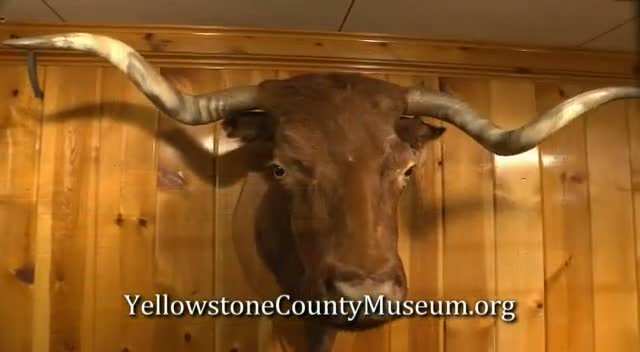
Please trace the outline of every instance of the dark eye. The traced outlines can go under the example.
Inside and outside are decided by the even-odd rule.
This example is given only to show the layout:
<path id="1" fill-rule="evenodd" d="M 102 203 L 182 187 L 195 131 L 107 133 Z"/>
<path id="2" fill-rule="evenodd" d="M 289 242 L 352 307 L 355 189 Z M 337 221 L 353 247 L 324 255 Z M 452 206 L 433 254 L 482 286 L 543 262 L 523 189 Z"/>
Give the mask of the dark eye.
<path id="1" fill-rule="evenodd" d="M 413 173 L 415 166 L 416 165 L 413 165 L 411 166 L 404 171 L 404 176 L 406 177 L 410 177 Z"/>
<path id="2" fill-rule="evenodd" d="M 274 176 L 278 178 L 280 178 L 286 175 L 286 170 L 281 166 L 277 164 L 273 164 L 272 167 L 272 171 Z"/>

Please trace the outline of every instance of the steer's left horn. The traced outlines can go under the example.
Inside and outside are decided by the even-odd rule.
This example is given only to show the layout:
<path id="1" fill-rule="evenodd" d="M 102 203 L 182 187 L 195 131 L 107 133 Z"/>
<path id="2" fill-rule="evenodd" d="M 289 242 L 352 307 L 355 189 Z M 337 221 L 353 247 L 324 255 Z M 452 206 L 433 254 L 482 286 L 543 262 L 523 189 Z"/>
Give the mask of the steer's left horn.
<path id="1" fill-rule="evenodd" d="M 464 102 L 449 95 L 416 87 L 408 90 L 406 98 L 407 102 L 406 115 L 427 115 L 453 124 L 472 137 L 487 149 L 499 155 L 511 155 L 521 153 L 534 147 L 547 137 L 566 125 L 574 119 L 586 112 L 608 102 L 621 99 L 640 98 L 640 88 L 634 87 L 606 87 L 585 92 L 565 101 L 524 126 L 513 130 L 504 130 L 494 125 L 487 119 L 480 116 Z"/>
<path id="2" fill-rule="evenodd" d="M 42 48 L 52 48 L 71 49 L 95 54 L 104 58 L 126 74 L 135 85 L 162 111 L 170 117 L 182 123 L 193 125 L 210 123 L 225 118 L 234 112 L 250 110 L 257 108 L 256 103 L 257 88 L 253 86 L 237 87 L 212 93 L 197 96 L 185 94 L 181 92 L 168 82 L 132 48 L 120 41 L 109 37 L 84 33 L 69 33 L 7 40 L 2 44 L 13 47 L 29 49 Z"/>

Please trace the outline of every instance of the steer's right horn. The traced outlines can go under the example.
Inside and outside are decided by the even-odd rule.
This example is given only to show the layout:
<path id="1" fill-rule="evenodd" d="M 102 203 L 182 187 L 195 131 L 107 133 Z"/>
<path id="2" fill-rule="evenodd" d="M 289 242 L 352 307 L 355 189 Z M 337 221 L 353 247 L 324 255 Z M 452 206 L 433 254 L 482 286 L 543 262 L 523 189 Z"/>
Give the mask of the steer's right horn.
<path id="1" fill-rule="evenodd" d="M 207 94 L 194 96 L 182 93 L 167 81 L 132 48 L 120 41 L 109 37 L 84 33 L 69 33 L 7 40 L 2 44 L 13 47 L 29 49 L 44 48 L 55 48 L 70 49 L 92 53 L 103 57 L 127 75 L 130 79 L 159 109 L 170 117 L 180 122 L 191 125 L 205 124 L 217 121 L 226 117 L 235 112 L 256 109 L 257 88 L 253 86 L 236 87 Z"/>
<path id="2" fill-rule="evenodd" d="M 487 118 L 480 116 L 469 106 L 464 102 L 450 95 L 438 92 L 429 91 L 419 86 L 408 90 L 406 98 L 407 106 L 405 113 L 409 115 L 427 115 L 453 124 L 469 135 L 490 151 L 500 155 L 512 155 L 524 152 L 534 147 L 546 138 L 584 113 L 608 102 L 623 99 L 640 98 L 640 87 L 606 87 L 585 92 L 563 102 L 526 125 L 512 130 L 505 130 L 493 124 Z"/>

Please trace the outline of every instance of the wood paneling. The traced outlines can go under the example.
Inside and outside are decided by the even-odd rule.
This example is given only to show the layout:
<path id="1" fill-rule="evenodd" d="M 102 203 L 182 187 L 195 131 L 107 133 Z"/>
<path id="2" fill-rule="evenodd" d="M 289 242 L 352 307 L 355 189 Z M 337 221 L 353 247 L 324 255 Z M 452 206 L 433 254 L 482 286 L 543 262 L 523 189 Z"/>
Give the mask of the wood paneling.
<path id="1" fill-rule="evenodd" d="M 40 69 L 45 91 L 44 103 L 32 98 L 23 64 L 2 64 L 0 88 L 0 262 L 5 270 L 0 282 L 0 312 L 0 351 L 270 351 L 301 351 L 305 343 L 304 325 L 298 321 L 278 318 L 129 318 L 123 294 L 167 293 L 178 298 L 269 298 L 280 291 L 258 254 L 254 230 L 257 202 L 264 194 L 264 180 L 253 168 L 257 150 L 242 148 L 218 126 L 181 127 L 160 114 L 116 69 L 92 65 L 74 65 L 74 59 L 57 66 L 51 61 Z M 367 332 L 343 333 L 337 338 L 335 351 L 626 351 L 639 349 L 638 268 L 638 171 L 640 164 L 638 102 L 616 102 L 589 114 L 588 118 L 574 122 L 531 152 L 511 157 L 494 157 L 452 126 L 442 138 L 424 148 L 422 164 L 399 204 L 399 251 L 408 277 L 409 297 L 431 299 L 518 299 L 518 321 L 508 324 L 497 318 L 406 318 Z M 524 123 L 560 101 L 594 86 L 579 79 L 536 80 L 520 77 L 480 77 L 476 74 L 402 74 L 378 65 L 376 76 L 404 85 L 422 84 L 460 97 L 495 122 L 510 128 Z M 371 74 L 367 61 L 393 57 L 395 64 L 409 72 L 419 45 L 412 40 L 396 40 L 381 52 L 367 49 L 370 37 L 304 35 L 296 42 L 289 33 L 222 32 L 221 37 L 257 35 L 243 40 L 260 43 L 246 57 L 260 51 L 298 55 L 310 39 L 324 38 L 334 56 L 362 55 L 341 67 Z M 188 67 L 164 67 L 161 72 L 184 90 L 197 93 L 274 78 L 285 78 L 308 70 L 302 66 L 287 71 L 278 66 L 240 70 L 232 64 L 220 70 Z M 176 27 L 157 32 L 191 41 L 166 43 L 175 54 L 201 43 L 203 53 L 215 45 Z M 322 46 L 308 52 L 304 60 L 328 71 L 337 67 Z M 140 33 L 107 27 L 140 47 Z M 552 52 L 506 55 L 504 61 L 525 57 L 533 61 Z M 621 62 L 597 56 L 587 59 L 614 67 Z M 445 61 L 457 66 L 452 45 Z M 569 55 L 545 68 L 564 66 Z M 35 29 L 16 27 L 22 34 Z M 224 49 L 237 39 L 220 43 Z M 155 58 L 169 58 L 167 51 Z M 441 64 L 423 58 L 430 65 Z"/>
<path id="2" fill-rule="evenodd" d="M 594 300 L 594 335 L 596 351 L 617 350 L 638 350 L 640 346 L 638 327 L 637 277 L 635 267 L 637 259 L 630 174 L 629 137 L 625 102 L 617 102 L 600 108 L 589 114 L 586 120 L 590 202 L 591 211 L 590 220 L 592 235 Z"/>
<path id="3" fill-rule="evenodd" d="M 551 352 L 558 351 L 594 351 L 593 337 L 594 333 L 592 258 L 589 206 L 588 173 L 586 157 L 585 121 L 580 119 L 561 130 L 539 146 L 540 151 L 542 179 L 544 232 L 545 301 L 547 350 Z M 539 113 L 548 110 L 570 96 L 580 93 L 583 89 L 577 85 L 557 83 L 541 83 L 536 86 L 537 105 Z"/>
<path id="4" fill-rule="evenodd" d="M 214 127 L 210 125 L 187 128 L 161 116 L 158 125 L 157 199 L 154 264 L 154 279 L 156 289 L 180 299 L 202 299 L 214 296 L 216 275 L 215 250 L 216 233 L 214 229 L 217 213 L 214 207 L 215 178 L 212 148 L 214 141 Z M 154 333 L 154 351 L 174 351 L 213 350 L 215 344 L 214 321 L 210 319 L 199 319 L 186 316 L 180 319 L 165 319 L 158 321 Z M 203 72 L 184 71 L 176 69 L 163 72 L 175 85 L 186 91 L 201 93 L 212 88 L 209 82 L 219 81 L 219 77 L 213 72 Z"/>
<path id="5" fill-rule="evenodd" d="M 3 24 L 0 28 L 0 41 L 9 38 L 68 32 L 89 32 L 108 35 L 121 40 L 144 54 L 147 59 L 160 66 L 211 68 L 224 68 L 306 70 L 362 71 L 383 73 L 396 72 L 416 74 L 441 74 L 463 76 L 509 76 L 543 78 L 568 78 L 573 80 L 628 81 L 635 77 L 637 60 L 634 55 L 628 54 L 582 50 L 560 50 L 552 48 L 486 45 L 469 42 L 432 41 L 383 35 L 283 31 L 210 27 L 140 26 L 136 27 Z M 105 64 L 102 59 L 70 52 L 41 50 L 40 61 L 44 64 L 64 63 Z M 17 50 L 10 50 L 0 47 L 0 61 L 16 62 L 24 60 L 24 54 Z"/>
<path id="6" fill-rule="evenodd" d="M 94 343 L 95 297 L 95 267 L 96 213 L 99 200 L 97 196 L 98 154 L 100 149 L 99 126 L 99 106 L 94 105 L 74 118 L 55 118 L 64 111 L 90 105 L 99 99 L 100 93 L 101 72 L 93 68 L 70 68 L 54 67 L 47 70 L 48 78 L 45 87 L 48 94 L 44 107 L 44 122 L 48 127 L 43 132 L 42 150 L 53 151 L 43 156 L 54 160 L 42 160 L 42 164 L 50 164 L 45 173 L 40 173 L 40 182 L 50 184 L 50 189 L 40 199 L 50 197 L 50 222 L 42 229 L 51 240 L 49 281 L 50 311 L 50 322 L 50 350 L 82 350 L 91 349 Z"/>
<path id="7" fill-rule="evenodd" d="M 23 67 L 0 66 L 0 74 L 3 78 L 2 91 L 0 95 L 0 120 L 2 131 L 0 139 L 0 223 L 3 229 L 0 238 L 0 266 L 4 273 L 0 279 L 0 291 L 3 298 L 8 303 L 0 305 L 0 320 L 12 323 L 0 329 L 0 344 L 5 349 L 19 352 L 31 350 L 32 340 L 30 333 L 33 329 L 32 316 L 36 302 L 33 291 L 37 258 L 36 237 L 37 207 L 37 179 L 39 164 L 39 147 L 41 127 L 42 104 L 30 94 L 26 71 Z"/>
<path id="8" fill-rule="evenodd" d="M 493 159 L 491 154 L 482 148 L 469 137 L 455 128 L 449 128 L 443 137 L 444 193 L 445 229 L 444 252 L 444 289 L 446 299 L 463 299 L 470 302 L 495 297 L 496 273 L 494 207 Z M 493 319 L 471 319 L 463 318 L 446 318 L 446 351 L 490 351 L 495 345 L 495 325 Z M 485 116 L 490 115 L 490 97 L 489 82 L 485 80 L 448 78 L 441 81 L 441 86 L 444 90 L 469 103 L 472 107 Z"/>
<path id="9" fill-rule="evenodd" d="M 518 323 L 497 325 L 496 350 L 503 351 L 540 351 L 545 349 L 544 273 L 542 222 L 539 159 L 537 147 L 522 154 L 506 157 L 494 156 L 495 238 L 496 272 L 496 297 L 501 300 L 516 300 L 518 304 Z M 509 128 L 515 128 L 528 122 L 536 116 L 535 86 L 530 82 L 523 80 L 492 80 L 489 85 L 491 117 L 496 124 Z"/>
<path id="10" fill-rule="evenodd" d="M 631 187 L 633 198 L 634 222 L 634 228 L 636 244 L 636 275 L 640 275 L 640 237 L 637 232 L 640 227 L 640 148 L 640 102 L 627 102 L 627 118 L 629 129 L 630 153 L 631 163 L 630 167 L 631 175 Z M 637 296 L 638 294 L 638 304 L 640 304 L 640 276 L 635 278 L 639 282 Z M 640 318 L 640 307 L 638 309 Z"/>
<path id="11" fill-rule="evenodd" d="M 122 294 L 129 293 L 150 296 L 158 289 L 153 283 L 154 271 L 153 266 L 154 242 L 156 223 L 156 136 L 157 112 L 141 93 L 114 69 L 103 69 L 101 86 L 100 135 L 99 165 L 98 176 L 100 181 L 98 190 L 99 210 L 97 215 L 96 262 L 96 293 L 95 326 L 101 327 L 95 330 L 95 351 L 112 351 L 126 348 L 133 351 L 152 351 L 154 321 L 128 318 L 128 308 L 123 303 Z"/>

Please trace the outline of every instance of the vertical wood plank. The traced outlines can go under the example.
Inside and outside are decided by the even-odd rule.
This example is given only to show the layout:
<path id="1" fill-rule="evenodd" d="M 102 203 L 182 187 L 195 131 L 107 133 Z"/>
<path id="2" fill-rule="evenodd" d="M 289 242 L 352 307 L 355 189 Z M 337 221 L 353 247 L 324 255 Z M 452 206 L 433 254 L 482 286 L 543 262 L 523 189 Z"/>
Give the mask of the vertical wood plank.
<path id="1" fill-rule="evenodd" d="M 472 304 L 478 300 L 485 300 L 495 297 L 495 251 L 493 177 L 493 158 L 491 153 L 487 151 L 475 141 L 452 125 L 443 136 L 444 186 L 444 295 L 447 299 L 464 300 Z M 445 341 L 446 351 L 493 351 L 495 346 L 495 321 L 491 318 L 452 317 L 446 319 Z M 483 80 L 449 78 L 441 80 L 441 86 L 447 93 L 452 94 L 468 103 L 481 115 L 488 116 L 490 112 L 490 96 L 489 81 Z"/>
<path id="2" fill-rule="evenodd" d="M 43 115 L 42 120 L 40 150 L 40 158 L 38 180 L 36 239 L 36 263 L 34 290 L 33 335 L 33 352 L 50 351 L 51 339 L 51 292 L 52 252 L 53 242 L 52 235 L 54 186 L 52 182 L 54 178 L 56 161 L 56 150 L 55 146 L 57 125 L 49 120 Z M 50 70 L 45 70 L 46 74 Z"/>
<path id="3" fill-rule="evenodd" d="M 120 209 L 122 162 L 124 138 L 124 124 L 112 120 L 110 109 L 103 106 L 100 118 L 100 131 L 101 143 L 110 147 L 100 149 L 99 164 L 99 180 L 98 196 L 100 202 L 97 221 L 98 227 L 96 253 L 96 270 L 101 273 L 96 282 L 96 302 L 100 302 L 96 307 L 96 322 L 101 328 L 96 330 L 96 339 L 95 350 L 100 351 L 111 351 L 121 349 L 122 344 L 120 326 L 122 310 L 122 299 L 117 297 L 120 293 L 120 281 L 122 269 L 120 251 L 121 231 L 119 231 L 117 215 Z M 125 86 L 112 86 L 109 82 L 115 79 L 109 76 L 117 73 L 110 70 L 103 70 L 103 87 L 101 101 L 110 95 L 119 94 Z M 110 88 L 116 88 L 113 92 Z"/>
<path id="4" fill-rule="evenodd" d="M 238 253 L 247 252 L 257 255 L 251 236 L 234 239 L 234 218 L 238 201 L 245 181 L 247 166 L 253 156 L 243 152 L 227 153 L 237 145 L 237 141 L 225 135 L 220 126 L 218 126 L 216 145 L 216 167 L 218 171 L 216 181 L 216 222 L 215 226 L 216 238 L 216 296 L 232 299 L 263 299 L 253 283 L 255 278 L 249 276 L 258 258 L 245 258 Z M 240 317 L 236 318 L 219 318 L 216 325 L 216 351 L 261 351 L 266 349 L 275 348 L 270 341 L 272 336 L 266 339 L 265 335 L 271 335 L 271 321 L 267 318 Z M 256 84 L 263 80 L 276 77 L 276 71 L 238 71 L 224 71 L 220 82 L 225 87 L 241 85 Z M 239 208 L 237 216 L 243 216 L 244 210 Z"/>
<path id="5" fill-rule="evenodd" d="M 0 278 L 0 290 L 4 303 L 0 305 L 0 349 L 19 352 L 30 351 L 33 345 L 31 332 L 34 327 L 32 323 L 35 302 L 33 292 L 36 267 L 39 263 L 36 254 L 36 214 L 38 169 L 42 111 L 42 103 L 31 95 L 26 68 L 21 66 L 3 66 L 0 69 L 3 85 L 0 94 L 0 200 L 0 266 L 4 274 Z"/>
<path id="6" fill-rule="evenodd" d="M 593 262 L 595 351 L 620 351 L 640 349 L 640 343 L 638 333 L 638 320 L 635 241 L 629 159 L 629 149 L 625 102 L 614 102 L 601 107 L 587 115 L 587 141 L 591 219 Z"/>
<path id="7" fill-rule="evenodd" d="M 109 76 L 115 80 L 106 81 L 102 91 L 121 92 L 115 98 L 103 95 L 104 102 L 123 97 L 121 101 L 136 104 L 147 109 L 113 107 L 115 111 L 103 108 L 103 121 L 108 118 L 107 113 L 113 113 L 112 118 L 125 125 L 123 133 L 123 153 L 121 157 L 120 206 L 118 214 L 110 213 L 111 226 L 117 225 L 120 229 L 120 264 L 122 269 L 120 279 L 120 293 L 113 298 L 120 299 L 120 312 L 118 316 L 122 321 L 120 328 L 121 350 L 138 351 L 151 351 L 155 323 L 153 319 L 132 319 L 126 316 L 126 307 L 123 303 L 122 294 L 140 294 L 148 298 L 158 291 L 154 279 L 153 254 L 156 234 L 157 204 L 156 200 L 157 182 L 156 134 L 158 114 L 149 101 L 130 83 L 125 81 L 122 74 Z M 101 180 L 104 185 L 110 187 L 106 182 Z M 118 226 L 119 219 L 124 219 Z M 107 145 L 105 140 L 102 145 Z M 100 326 L 98 321 L 95 326 Z"/>
<path id="8" fill-rule="evenodd" d="M 627 101 L 627 124 L 629 131 L 629 136 L 631 183 L 631 187 L 633 199 L 634 221 L 634 227 L 636 246 L 636 278 L 638 301 L 638 317 L 640 326 L 640 232 L 640 143 L 640 102 L 636 101 Z"/>
<path id="9" fill-rule="evenodd" d="M 213 125 L 191 126 L 182 125 L 161 115 L 158 126 L 158 163 L 157 226 L 154 257 L 156 290 L 179 299 L 200 299 L 213 297 L 214 292 L 215 270 L 214 260 L 215 242 L 214 222 L 217 214 L 214 208 L 214 188 L 215 176 L 213 159 L 214 129 Z M 154 329 L 154 351 L 188 351 L 213 350 L 215 345 L 214 329 L 215 321 L 211 319 L 185 316 L 184 317 L 158 320 Z M 219 71 L 177 69 L 164 69 L 163 75 L 183 91 L 191 93 L 202 93 L 219 88 L 220 76 Z"/>
<path id="10" fill-rule="evenodd" d="M 495 172 L 496 279 L 498 299 L 508 300 L 515 299 L 518 303 L 517 311 L 518 319 L 516 324 L 498 324 L 497 333 L 497 351 L 543 351 L 545 346 L 543 233 L 538 149 L 534 149 L 515 156 L 504 157 L 494 156 Z M 530 81 L 518 80 L 497 79 L 491 81 L 491 109 L 493 121 L 504 128 L 512 128 L 521 126 L 536 116 L 536 107 L 534 86 Z"/>
<path id="11" fill-rule="evenodd" d="M 103 147 L 100 151 L 98 232 L 96 251 L 96 270 L 99 274 L 96 281 L 96 330 L 95 351 L 153 351 L 153 319 L 141 318 L 133 319 L 128 316 L 128 308 L 123 298 L 124 294 L 139 294 L 149 299 L 156 292 L 153 281 L 153 258 L 156 210 L 156 178 L 155 133 L 158 113 L 149 101 L 116 69 L 104 69 L 102 87 L 100 133 Z"/>
<path id="12" fill-rule="evenodd" d="M 546 326 L 547 352 L 571 351 L 580 352 L 594 351 L 593 341 L 594 329 L 591 237 L 589 211 L 588 174 L 586 159 L 585 131 L 584 119 L 579 119 L 558 131 L 539 146 L 542 168 L 543 209 L 544 225 Z M 566 99 L 580 93 L 580 87 L 573 85 L 553 83 L 538 83 L 536 87 L 537 108 L 540 113 L 547 111 Z"/>
<path id="13" fill-rule="evenodd" d="M 85 67 L 49 67 L 47 71 L 45 114 L 44 123 L 54 125 L 43 131 L 52 135 L 43 136 L 43 140 L 50 144 L 42 145 L 43 150 L 55 150 L 52 154 L 45 153 L 43 157 L 53 157 L 53 160 L 43 160 L 43 163 L 53 163 L 51 173 L 43 173 L 39 184 L 51 183 L 51 208 L 41 211 L 50 211 L 51 221 L 49 233 L 52 239 L 50 288 L 51 300 L 50 346 L 52 350 L 90 350 L 93 343 L 95 252 L 97 160 L 99 145 L 99 125 L 97 101 L 99 101 L 100 69 Z M 94 106 L 75 118 L 58 118 L 60 114 L 80 106 Z"/>

